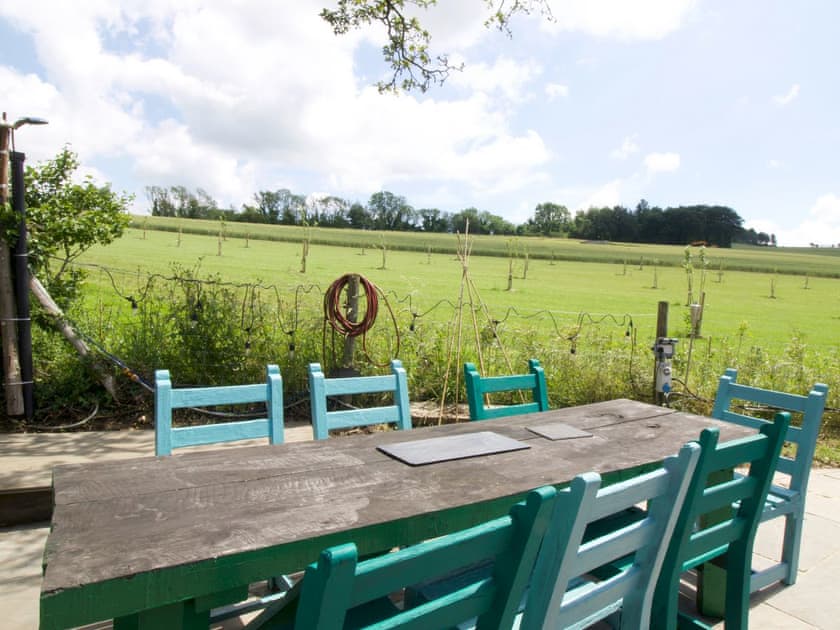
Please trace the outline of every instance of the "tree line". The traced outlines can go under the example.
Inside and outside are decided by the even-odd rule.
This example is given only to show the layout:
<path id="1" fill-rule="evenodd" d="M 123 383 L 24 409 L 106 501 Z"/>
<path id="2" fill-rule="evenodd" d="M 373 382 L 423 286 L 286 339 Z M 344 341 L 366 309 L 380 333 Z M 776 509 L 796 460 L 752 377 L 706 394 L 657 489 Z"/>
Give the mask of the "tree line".
<path id="1" fill-rule="evenodd" d="M 577 211 L 574 215 L 563 205 L 551 202 L 540 203 L 535 207 L 533 215 L 522 224 L 515 224 L 497 215 L 471 207 L 455 212 L 448 212 L 433 208 L 416 209 L 402 196 L 384 190 L 372 194 L 366 204 L 351 202 L 338 196 L 307 196 L 284 189 L 257 192 L 241 209 L 223 208 L 202 188 L 192 191 L 182 186 L 161 187 L 150 186 L 145 189 L 152 216 L 204 219 L 219 219 L 236 222 L 396 231 L 457 232 L 478 234 L 555 236 L 589 240 L 669 244 L 699 243 L 730 248 L 733 242 L 776 246 L 776 236 L 743 228 L 743 220 L 732 208 L 716 205 L 696 205 L 660 208 L 651 206 L 643 199 L 632 209 L 618 205 Z"/>

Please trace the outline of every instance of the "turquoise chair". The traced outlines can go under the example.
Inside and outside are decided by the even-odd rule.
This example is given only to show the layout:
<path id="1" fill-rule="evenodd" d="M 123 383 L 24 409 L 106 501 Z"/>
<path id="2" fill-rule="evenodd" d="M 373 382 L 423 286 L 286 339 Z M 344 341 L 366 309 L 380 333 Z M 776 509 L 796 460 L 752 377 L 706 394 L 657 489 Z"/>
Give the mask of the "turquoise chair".
<path id="1" fill-rule="evenodd" d="M 155 455 L 171 455 L 174 448 L 267 437 L 272 444 L 282 443 L 284 439 L 282 379 L 277 365 L 268 365 L 266 383 L 241 385 L 194 388 L 173 388 L 168 370 L 156 370 L 155 376 Z M 265 402 L 267 410 L 266 418 L 186 427 L 172 427 L 172 409 L 256 403 Z"/>
<path id="2" fill-rule="evenodd" d="M 326 378 L 319 363 L 309 363 L 309 379 L 314 439 L 326 439 L 332 430 L 387 423 L 395 423 L 399 429 L 412 429 L 406 372 L 400 360 L 394 359 L 391 363 L 391 374 L 387 375 L 360 377 Z M 390 392 L 394 398 L 391 405 L 358 409 L 348 408 L 332 411 L 328 410 L 328 397 L 334 397 L 359 394 Z"/>
<path id="3" fill-rule="evenodd" d="M 780 562 L 752 574 L 750 591 L 754 592 L 780 580 L 785 584 L 794 584 L 797 577 L 808 481 L 827 397 L 828 387 L 822 383 L 815 384 L 807 396 L 785 393 L 738 384 L 736 370 L 728 369 L 720 380 L 712 413 L 715 418 L 757 429 L 766 424 L 767 420 L 747 415 L 733 406 L 733 401 L 755 403 L 777 410 L 788 411 L 801 414 L 800 426 L 789 426 L 784 441 L 796 444 L 795 454 L 781 455 L 777 465 L 777 472 L 784 475 L 788 487 L 772 483 L 761 516 L 761 522 L 781 517 L 785 517 L 785 523 Z"/>
<path id="4" fill-rule="evenodd" d="M 750 566 L 754 539 L 761 513 L 790 420 L 788 412 L 777 413 L 773 422 L 763 425 L 757 434 L 718 445 L 719 431 L 715 428 L 704 429 L 700 437 L 701 454 L 669 544 L 654 594 L 650 628 L 676 628 L 678 624 L 678 602 L 681 573 L 711 562 L 725 569 L 725 627 L 729 630 L 748 627 L 750 583 Z M 697 619 L 682 618 L 678 626 L 705 627 Z M 748 465 L 749 471 L 746 476 L 732 476 L 731 469 Z"/>
<path id="5" fill-rule="evenodd" d="M 570 487 L 558 493 L 553 515 L 537 560 L 520 626 L 523 630 L 567 628 L 584 628 L 604 619 L 623 630 L 637 630 L 649 626 L 652 600 L 664 555 L 700 455 L 700 447 L 694 442 L 682 447 L 678 455 L 666 459 L 662 467 L 651 472 L 602 489 L 600 475 L 588 473 L 575 477 Z M 649 508 L 644 517 L 618 529 L 584 540 L 590 524 L 624 512 L 639 502 L 649 502 Z M 613 574 L 600 582 L 593 575 L 594 569 L 629 556 L 629 561 Z"/>
<path id="6" fill-rule="evenodd" d="M 544 372 L 537 359 L 529 359 L 529 373 L 513 375 L 486 377 L 481 377 L 475 365 L 469 362 L 464 364 L 464 372 L 466 388 L 471 420 L 482 420 L 547 410 L 549 409 L 545 376 Z M 485 404 L 487 395 L 494 393 L 512 391 L 517 390 L 529 390 L 531 401 L 522 403 L 502 406 L 489 406 Z"/>
<path id="7" fill-rule="evenodd" d="M 556 489 L 548 486 L 530 492 L 524 502 L 514 505 L 509 515 L 387 554 L 359 562 L 355 545 L 349 542 L 322 551 L 317 562 L 305 570 L 294 627 L 309 630 L 335 630 L 345 628 L 449 628 L 461 624 L 487 629 L 510 628 L 526 588 L 556 497 Z M 493 560 L 492 571 L 464 585 L 456 591 L 413 608 L 399 610 L 387 596 L 413 583 L 440 576 L 488 559 Z"/>

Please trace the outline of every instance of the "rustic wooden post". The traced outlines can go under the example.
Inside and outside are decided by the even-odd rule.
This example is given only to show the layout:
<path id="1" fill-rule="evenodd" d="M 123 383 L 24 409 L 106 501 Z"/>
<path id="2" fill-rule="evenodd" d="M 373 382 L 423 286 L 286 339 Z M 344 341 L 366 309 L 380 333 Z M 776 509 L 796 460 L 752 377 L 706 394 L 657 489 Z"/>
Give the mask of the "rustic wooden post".
<path id="1" fill-rule="evenodd" d="M 350 279 L 347 286 L 347 296 L 345 316 L 352 323 L 356 323 L 358 320 L 359 280 L 359 276 L 354 274 Z M 348 334 L 345 338 L 343 355 L 341 365 L 341 369 L 348 369 L 352 370 L 354 366 L 355 337 Z"/>
<path id="2" fill-rule="evenodd" d="M 656 329 L 656 339 L 668 337 L 668 309 L 669 305 L 667 301 L 659 301 L 658 306 Z M 660 405 L 664 404 L 665 400 L 664 394 L 656 390 L 657 361 L 655 356 L 654 364 L 653 379 L 653 389 L 655 402 Z"/>
<path id="3" fill-rule="evenodd" d="M 2 366 L 4 378 L 4 391 L 6 403 L 6 412 L 8 416 L 20 416 L 24 414 L 24 402 L 22 389 L 17 338 L 15 299 L 11 275 L 11 257 L 7 242 L 0 235 L 0 335 L 2 339 Z M 8 197 L 8 172 L 9 150 L 11 127 L 6 121 L 6 115 L 4 111 L 0 125 L 0 204 L 5 204 Z"/>

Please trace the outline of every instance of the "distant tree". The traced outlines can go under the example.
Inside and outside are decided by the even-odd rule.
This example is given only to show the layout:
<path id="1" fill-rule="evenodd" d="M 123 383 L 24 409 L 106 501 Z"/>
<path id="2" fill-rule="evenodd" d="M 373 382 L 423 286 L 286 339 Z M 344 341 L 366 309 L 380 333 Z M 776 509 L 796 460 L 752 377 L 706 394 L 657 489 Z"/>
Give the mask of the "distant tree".
<path id="1" fill-rule="evenodd" d="M 348 227 L 350 223 L 348 216 L 348 212 L 350 204 L 345 200 L 339 197 L 333 196 L 324 196 L 310 199 L 308 203 L 308 212 L 311 222 L 320 226 L 342 228 Z"/>
<path id="2" fill-rule="evenodd" d="M 351 228 L 358 229 L 372 229 L 373 223 L 370 213 L 367 210 L 361 203 L 353 203 L 348 211 L 348 217 Z"/>
<path id="3" fill-rule="evenodd" d="M 542 235 L 547 236 L 567 231 L 571 221 L 571 216 L 569 210 L 564 206 L 554 203 L 547 202 L 536 205 L 534 215 L 530 222 L 533 226 L 534 230 Z"/>
<path id="4" fill-rule="evenodd" d="M 373 221 L 374 229 L 391 230 L 406 230 L 414 228 L 415 211 L 407 202 L 405 197 L 395 195 L 387 190 L 371 194 L 368 204 L 368 211 Z"/>
<path id="5" fill-rule="evenodd" d="M 417 212 L 420 223 L 420 229 L 426 232 L 446 232 L 452 228 L 451 214 L 442 212 L 437 209 L 422 209 Z"/>

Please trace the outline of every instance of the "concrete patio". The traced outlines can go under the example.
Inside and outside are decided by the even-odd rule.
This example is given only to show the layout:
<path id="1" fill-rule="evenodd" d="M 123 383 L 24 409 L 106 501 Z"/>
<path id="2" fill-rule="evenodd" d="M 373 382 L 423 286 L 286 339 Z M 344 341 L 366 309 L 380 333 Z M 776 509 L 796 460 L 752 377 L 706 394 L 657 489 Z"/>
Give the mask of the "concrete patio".
<path id="1" fill-rule="evenodd" d="M 792 587 L 773 586 L 753 597 L 750 618 L 751 627 L 763 630 L 820 628 L 827 629 L 840 627 L 840 601 L 834 581 L 840 570 L 840 468 L 815 468 L 811 475 L 798 582 Z M 154 454 L 152 431 L 122 431 L 117 432 L 3 435 L 0 441 L 0 492 L 4 497 L 1 507 L 5 519 L 11 501 L 25 495 L 42 497 L 49 490 L 52 467 L 59 464 L 114 458 L 140 457 Z M 0 578 L 0 617 L 3 629 L 37 629 L 42 555 L 50 524 L 42 520 L 0 528 L 0 565 L 4 569 Z M 781 539 L 782 521 L 777 519 L 761 526 L 756 543 L 757 562 L 775 557 Z M 286 441 L 311 440 L 311 428 L 308 424 L 286 427 Z M 238 628 L 241 623 L 236 619 L 226 622 L 225 628 Z M 87 628 L 109 628 L 111 623 L 101 623 Z M 31 505 L 24 509 L 36 512 L 42 508 Z"/>

